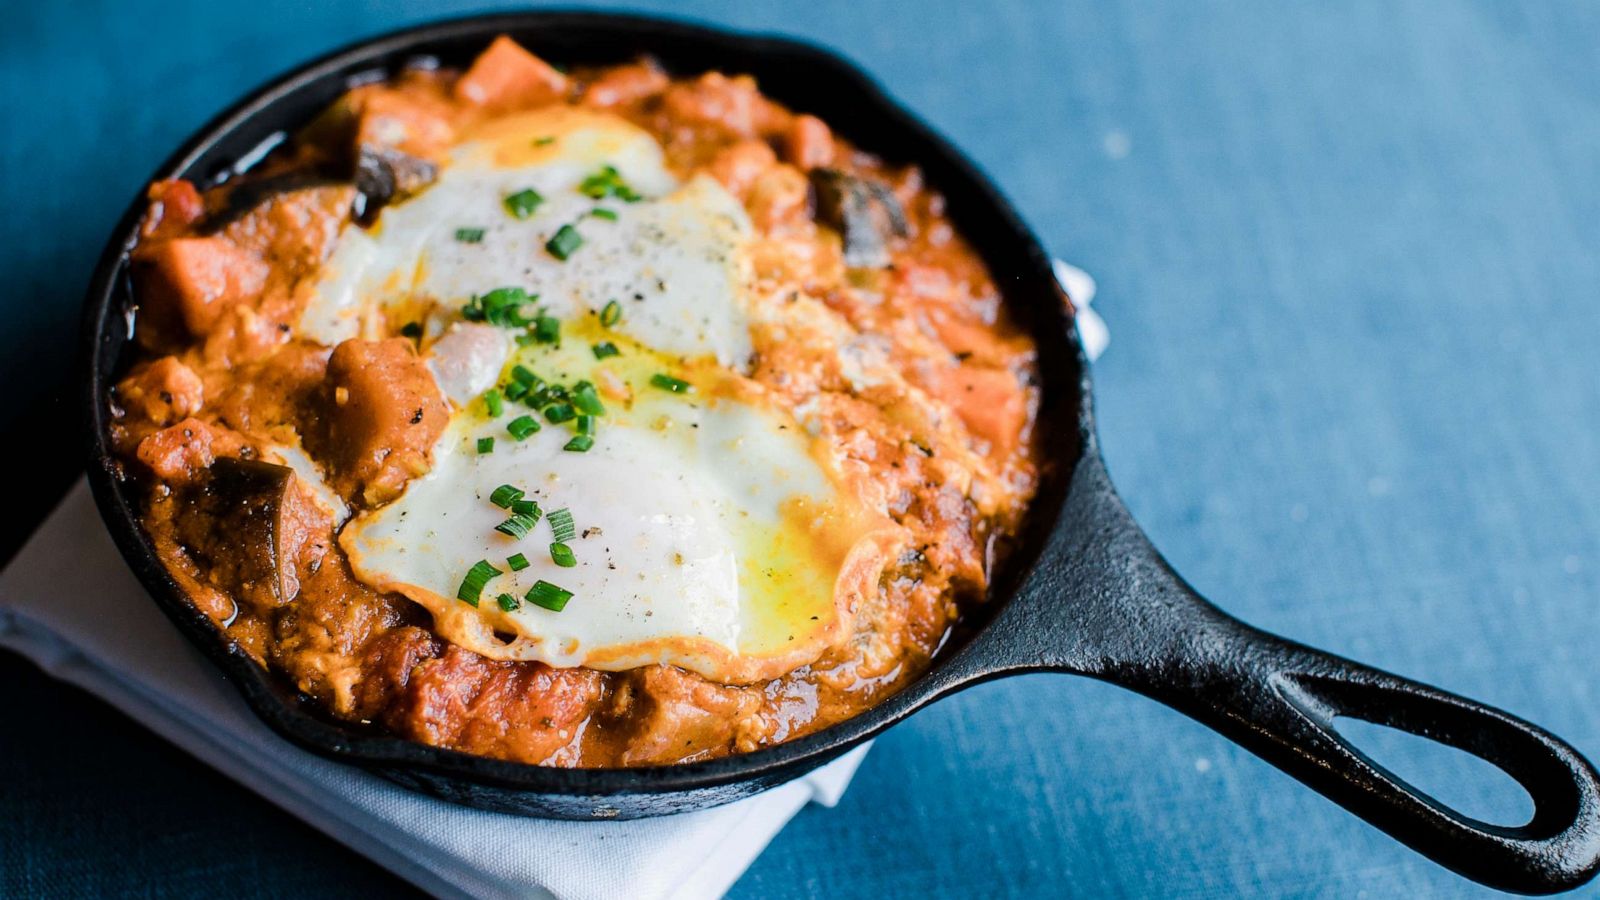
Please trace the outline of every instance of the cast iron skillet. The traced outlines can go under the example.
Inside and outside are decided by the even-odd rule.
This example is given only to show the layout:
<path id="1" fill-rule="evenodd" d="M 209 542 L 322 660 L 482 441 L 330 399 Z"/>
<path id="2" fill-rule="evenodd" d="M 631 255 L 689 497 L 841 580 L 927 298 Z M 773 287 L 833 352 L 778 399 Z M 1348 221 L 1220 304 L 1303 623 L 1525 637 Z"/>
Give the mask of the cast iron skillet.
<path id="1" fill-rule="evenodd" d="M 99 507 L 121 551 L 163 610 L 226 673 L 261 719 L 295 744 L 453 802 L 532 816 L 580 819 L 656 816 L 727 803 L 796 778 L 841 755 L 941 696 L 994 677 L 1039 670 L 1090 675 L 1148 695 L 1212 727 L 1438 863 L 1489 885 L 1524 892 L 1551 892 L 1580 885 L 1600 869 L 1600 776 L 1575 750 L 1549 733 L 1499 710 L 1262 632 L 1233 619 L 1197 595 L 1167 564 L 1134 522 L 1108 480 L 1094 432 L 1089 373 L 1063 292 L 1052 277 L 1050 260 L 1012 208 L 969 161 L 844 60 L 806 44 L 656 19 L 567 12 L 543 12 L 469 18 L 411 29 L 343 49 L 282 77 L 210 123 L 153 176 L 216 183 L 258 158 L 262 149 L 309 120 L 351 84 L 423 57 L 462 66 L 496 34 L 507 33 L 546 59 L 566 63 L 612 63 L 651 53 L 671 70 L 749 72 L 774 98 L 823 118 L 845 136 L 893 161 L 917 162 L 945 196 L 958 227 L 987 259 L 1013 316 L 1039 343 L 1047 472 L 1016 558 L 965 636 L 952 641 L 928 673 L 903 691 L 842 725 L 759 752 L 678 766 L 603 770 L 545 768 L 465 755 L 361 729 L 333 720 L 230 644 L 185 598 L 154 555 L 108 444 L 108 391 L 125 362 L 133 311 L 126 261 L 143 203 L 130 206 L 102 258 L 87 296 L 85 396 L 90 450 L 89 475 Z M 1532 820 L 1518 828 L 1493 825 L 1453 812 L 1368 759 L 1333 729 L 1335 716 L 1350 716 L 1428 737 L 1492 761 L 1521 783 L 1536 803 Z"/>

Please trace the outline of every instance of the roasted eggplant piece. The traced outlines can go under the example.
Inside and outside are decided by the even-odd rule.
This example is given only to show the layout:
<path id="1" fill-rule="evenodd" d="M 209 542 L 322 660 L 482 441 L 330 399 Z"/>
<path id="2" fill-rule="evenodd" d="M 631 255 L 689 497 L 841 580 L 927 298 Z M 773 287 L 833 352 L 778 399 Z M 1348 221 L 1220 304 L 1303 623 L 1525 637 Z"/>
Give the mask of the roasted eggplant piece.
<path id="1" fill-rule="evenodd" d="M 288 603 L 299 593 L 301 560 L 309 549 L 315 566 L 326 548 L 318 535 L 323 531 L 315 526 L 321 517 L 297 487 L 295 473 L 290 467 L 249 459 L 220 458 L 210 467 L 209 474 L 185 499 L 186 507 L 179 519 L 179 537 L 186 550 L 204 568 L 214 585 L 256 609 L 271 609 Z"/>
<path id="2" fill-rule="evenodd" d="M 904 237 L 909 233 L 904 211 L 893 193 L 885 184 L 834 169 L 818 168 L 809 174 L 816 201 L 816 219 L 840 232 L 842 238 L 844 260 L 847 267 L 883 269 L 890 265 L 889 240 L 891 236 Z"/>
<path id="3" fill-rule="evenodd" d="M 364 145 L 358 149 L 354 179 L 357 195 L 352 212 L 357 220 L 365 225 L 371 224 L 383 206 L 416 192 L 430 184 L 437 176 L 437 167 L 434 163 L 387 147 Z"/>
<path id="4" fill-rule="evenodd" d="M 320 148 L 324 155 L 315 164 L 320 172 L 353 183 L 356 193 L 351 210 L 353 218 L 363 225 L 372 224 L 383 207 L 415 193 L 433 182 L 439 173 L 435 162 L 416 154 L 415 146 L 405 140 L 406 124 L 382 123 L 382 113 L 371 108 L 370 103 L 353 103 L 347 95 L 335 102 L 296 135 L 296 146 Z"/>

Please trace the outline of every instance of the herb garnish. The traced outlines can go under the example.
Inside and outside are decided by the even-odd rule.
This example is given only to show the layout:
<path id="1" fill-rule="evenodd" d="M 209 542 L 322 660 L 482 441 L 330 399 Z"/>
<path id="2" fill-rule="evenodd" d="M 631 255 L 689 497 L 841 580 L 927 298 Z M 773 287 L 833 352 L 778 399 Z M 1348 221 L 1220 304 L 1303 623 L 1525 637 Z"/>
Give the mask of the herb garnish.
<path id="1" fill-rule="evenodd" d="M 613 166 L 607 165 L 594 174 L 586 178 L 578 187 L 578 191 L 586 196 L 596 200 L 612 197 L 631 203 L 644 199 L 630 187 Z"/>
<path id="2" fill-rule="evenodd" d="M 509 214 L 520 220 L 524 220 L 532 216 L 537 208 L 543 203 L 544 199 L 536 190 L 529 188 L 504 198 L 504 205 Z"/>
<path id="3" fill-rule="evenodd" d="M 604 415 L 606 411 L 592 383 L 586 380 L 581 380 L 573 387 L 571 393 L 572 404 L 578 411 L 590 415 Z"/>
<path id="4" fill-rule="evenodd" d="M 524 327 L 532 321 L 521 314 L 520 306 L 538 300 L 537 295 L 530 295 L 521 287 L 501 287 L 471 298 L 462 311 L 463 317 L 469 321 L 483 321 L 502 327 Z"/>
<path id="5" fill-rule="evenodd" d="M 577 563 L 575 556 L 571 548 L 565 542 L 552 542 L 549 549 L 552 560 L 557 566 L 568 568 L 575 567 Z"/>
<path id="6" fill-rule="evenodd" d="M 528 515 L 518 513 L 513 515 L 495 527 L 496 531 L 518 540 L 526 536 L 536 525 L 538 521 L 538 514 Z"/>
<path id="7" fill-rule="evenodd" d="M 542 608 L 559 613 L 573 596 L 572 592 L 543 580 L 538 580 L 525 596 L 528 601 Z"/>
<path id="8" fill-rule="evenodd" d="M 480 560 L 471 567 L 465 576 L 458 590 L 457 598 L 475 607 L 478 605 L 483 587 L 502 572 L 484 560 Z"/>
<path id="9" fill-rule="evenodd" d="M 584 242 L 582 235 L 570 224 L 561 226 L 551 238 L 546 242 L 545 247 L 551 255 L 562 261 L 566 261 Z"/>
<path id="10" fill-rule="evenodd" d="M 572 540 L 577 534 L 570 509 L 562 508 L 550 512 L 547 517 L 556 541 L 564 543 Z"/>
<path id="11" fill-rule="evenodd" d="M 541 429 L 540 423 L 530 415 L 521 415 L 507 424 L 507 431 L 518 440 L 522 440 Z"/>
<path id="12" fill-rule="evenodd" d="M 658 373 L 651 376 L 650 385 L 674 393 L 680 394 L 690 392 L 693 386 L 687 381 L 662 373 Z"/>

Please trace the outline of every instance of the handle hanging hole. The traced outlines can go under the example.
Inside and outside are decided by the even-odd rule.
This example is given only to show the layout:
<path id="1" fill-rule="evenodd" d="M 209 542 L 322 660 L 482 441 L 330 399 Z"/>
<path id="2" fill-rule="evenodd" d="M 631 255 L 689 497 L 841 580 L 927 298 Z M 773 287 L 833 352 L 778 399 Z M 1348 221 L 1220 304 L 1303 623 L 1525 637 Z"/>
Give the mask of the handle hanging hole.
<path id="1" fill-rule="evenodd" d="M 1534 802 L 1527 790 L 1507 773 L 1492 763 L 1459 749 L 1392 727 L 1349 716 L 1340 716 L 1334 719 L 1335 731 L 1365 756 L 1417 790 L 1461 814 L 1485 823 L 1517 828 L 1531 821 L 1534 813 Z"/>

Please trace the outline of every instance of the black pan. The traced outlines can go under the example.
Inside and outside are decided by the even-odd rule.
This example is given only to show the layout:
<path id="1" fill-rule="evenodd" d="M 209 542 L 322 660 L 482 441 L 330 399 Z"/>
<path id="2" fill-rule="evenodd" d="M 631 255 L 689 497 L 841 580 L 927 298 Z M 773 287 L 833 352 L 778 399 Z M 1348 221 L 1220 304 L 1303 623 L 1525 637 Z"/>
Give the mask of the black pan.
<path id="1" fill-rule="evenodd" d="M 651 53 L 673 72 L 713 70 L 753 73 L 770 96 L 821 117 L 859 145 L 896 162 L 916 162 L 947 199 L 957 225 L 990 265 L 1012 314 L 1040 346 L 1046 459 L 1052 460 L 1013 564 L 996 579 L 992 597 L 922 678 L 867 712 L 830 729 L 759 752 L 679 766 L 601 770 L 546 768 L 470 756 L 360 729 L 331 719 L 291 687 L 259 668 L 189 603 L 154 555 L 108 443 L 108 390 L 126 361 L 134 306 L 125 275 L 143 201 L 131 204 L 101 259 L 86 300 L 84 389 L 91 486 L 108 527 L 131 567 L 177 626 L 217 664 L 267 725 L 297 745 L 453 802 L 524 815 L 576 819 L 629 818 L 670 814 L 730 802 L 794 779 L 832 760 L 940 697 L 990 678 L 1039 670 L 1090 675 L 1140 692 L 1203 722 L 1429 858 L 1482 883 L 1520 892 L 1553 892 L 1582 884 L 1600 868 L 1600 775 L 1577 751 L 1545 731 L 1493 708 L 1262 632 L 1230 617 L 1197 595 L 1167 564 L 1130 516 L 1107 477 L 1095 436 L 1088 369 L 1062 290 L 1051 275 L 1050 259 L 1013 209 L 965 157 L 887 96 L 858 69 L 828 52 L 792 40 L 740 34 L 660 19 L 567 12 L 543 12 L 470 18 L 411 29 L 343 49 L 276 80 L 209 124 L 151 178 L 185 177 L 206 186 L 224 179 L 284 134 L 306 123 L 350 84 L 427 56 L 452 66 L 466 63 L 496 34 L 507 33 L 544 58 L 563 63 L 611 63 Z M 1349 716 L 1401 729 L 1472 753 L 1504 769 L 1532 795 L 1536 813 L 1518 828 L 1487 824 L 1452 811 L 1371 761 L 1334 730 L 1336 716 Z"/>

